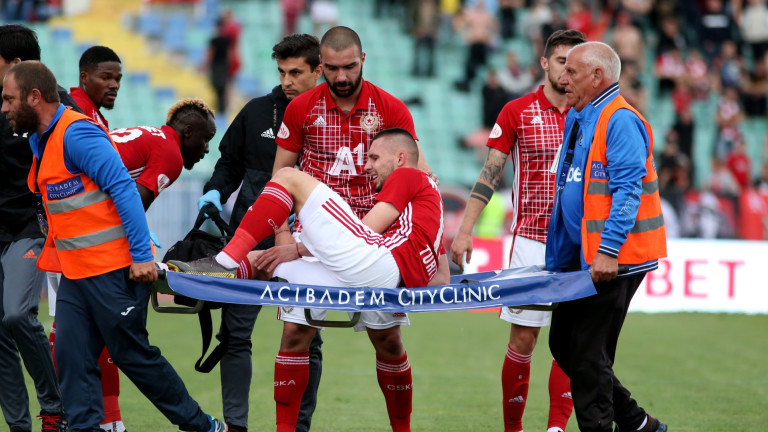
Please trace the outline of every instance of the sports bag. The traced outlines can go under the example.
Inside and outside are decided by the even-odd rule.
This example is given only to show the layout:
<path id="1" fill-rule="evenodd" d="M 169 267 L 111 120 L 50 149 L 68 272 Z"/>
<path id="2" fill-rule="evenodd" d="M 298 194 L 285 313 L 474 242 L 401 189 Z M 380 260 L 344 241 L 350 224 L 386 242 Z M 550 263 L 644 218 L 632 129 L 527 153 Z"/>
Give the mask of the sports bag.
<path id="1" fill-rule="evenodd" d="M 190 261 L 214 255 L 221 251 L 234 234 L 233 230 L 222 218 L 215 206 L 209 204 L 201 209 L 192 228 L 186 236 L 168 249 L 162 261 L 166 262 L 170 260 Z M 223 319 L 223 311 L 227 304 L 206 301 L 198 314 L 202 338 L 202 354 L 195 364 L 195 370 L 204 373 L 210 372 L 227 351 L 229 339 L 229 332 Z M 222 308 L 222 318 L 220 330 L 218 337 L 219 343 L 211 352 L 207 359 L 205 357 L 213 337 L 211 310 Z M 173 303 L 191 307 L 196 304 L 197 300 L 175 293 Z M 206 219 L 205 214 L 209 215 L 211 220 L 221 233 L 217 236 L 201 229 Z"/>

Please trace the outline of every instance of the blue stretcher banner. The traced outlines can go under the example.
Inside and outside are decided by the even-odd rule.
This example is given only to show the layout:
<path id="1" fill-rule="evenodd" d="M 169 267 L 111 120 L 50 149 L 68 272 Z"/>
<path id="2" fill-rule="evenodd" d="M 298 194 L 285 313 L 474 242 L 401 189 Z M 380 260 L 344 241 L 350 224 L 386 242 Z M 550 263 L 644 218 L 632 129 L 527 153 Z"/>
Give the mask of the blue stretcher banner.
<path id="1" fill-rule="evenodd" d="M 596 292 L 588 271 L 561 273 L 545 272 L 534 266 L 521 268 L 462 275 L 452 277 L 450 285 L 414 288 L 389 288 L 367 287 L 359 288 L 316 286 L 267 281 L 231 279 L 166 271 L 167 282 L 173 291 L 191 298 L 224 303 L 282 306 L 355 312 L 375 310 L 406 313 L 490 308 L 504 306 L 519 306 L 539 303 L 562 302 L 594 295 Z"/>

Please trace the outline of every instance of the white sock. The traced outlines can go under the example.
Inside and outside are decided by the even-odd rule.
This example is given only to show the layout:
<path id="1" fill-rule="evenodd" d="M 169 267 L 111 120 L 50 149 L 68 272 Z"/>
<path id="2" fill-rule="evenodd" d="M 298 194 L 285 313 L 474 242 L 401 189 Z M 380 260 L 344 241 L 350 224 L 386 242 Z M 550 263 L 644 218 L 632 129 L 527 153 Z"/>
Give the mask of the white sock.
<path id="1" fill-rule="evenodd" d="M 115 421 L 117 422 L 112 422 L 99 425 L 101 429 L 108 432 L 123 432 L 127 431 L 122 421 Z"/>
<path id="2" fill-rule="evenodd" d="M 224 252 L 220 252 L 215 256 L 215 260 L 221 265 L 229 270 L 235 269 L 240 265 L 234 259 Z"/>
<path id="3" fill-rule="evenodd" d="M 563 429 L 562 429 L 558 427 L 551 427 L 547 429 L 547 432 L 564 432 Z"/>

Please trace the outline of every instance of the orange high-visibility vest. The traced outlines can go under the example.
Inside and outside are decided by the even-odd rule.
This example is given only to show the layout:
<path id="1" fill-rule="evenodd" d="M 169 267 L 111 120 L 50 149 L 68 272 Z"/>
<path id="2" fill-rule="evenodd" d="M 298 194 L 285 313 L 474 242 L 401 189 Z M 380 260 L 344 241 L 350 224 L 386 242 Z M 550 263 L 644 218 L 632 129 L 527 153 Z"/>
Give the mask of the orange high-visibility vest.
<path id="1" fill-rule="evenodd" d="M 67 108 L 62 114 L 47 142 L 41 163 L 35 157 L 28 178 L 28 187 L 35 193 L 35 176 L 41 194 L 48 220 L 48 235 L 37 264 L 38 268 L 44 271 L 63 273 L 68 279 L 79 279 L 99 275 L 132 265 L 132 260 L 125 231 L 111 196 L 100 189 L 96 183 L 83 173 L 73 174 L 66 169 L 64 154 L 64 133 L 72 122 L 89 118 Z M 41 166 L 38 172 L 37 163 Z"/>
<path id="2" fill-rule="evenodd" d="M 584 215 L 581 226 L 582 244 L 584 259 L 590 265 L 601 243 L 601 236 L 605 222 L 609 215 L 612 203 L 612 196 L 609 190 L 607 175 L 593 177 L 593 167 L 602 164 L 605 169 L 603 173 L 608 172 L 608 164 L 606 158 L 606 144 L 608 123 L 612 115 L 619 109 L 627 109 L 635 113 L 644 123 L 649 139 L 649 148 L 646 160 L 646 175 L 642 180 L 642 189 L 639 208 L 635 223 L 628 236 L 626 241 L 619 250 L 618 262 L 622 264 L 640 264 L 666 256 L 666 239 L 663 216 L 661 210 L 657 175 L 653 161 L 653 138 L 650 126 L 641 114 L 630 105 L 620 94 L 604 108 L 598 119 L 586 166 L 589 174 L 584 176 Z"/>

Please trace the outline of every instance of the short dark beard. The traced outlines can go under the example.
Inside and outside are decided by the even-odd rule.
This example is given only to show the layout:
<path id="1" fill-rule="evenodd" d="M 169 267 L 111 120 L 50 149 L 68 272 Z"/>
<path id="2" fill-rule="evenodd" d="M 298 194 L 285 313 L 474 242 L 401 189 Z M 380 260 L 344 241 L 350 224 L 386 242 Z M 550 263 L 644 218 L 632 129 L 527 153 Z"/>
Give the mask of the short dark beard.
<path id="1" fill-rule="evenodd" d="M 40 121 L 40 116 L 29 104 L 24 101 L 21 102 L 14 121 L 13 129 L 15 133 L 21 135 L 25 133 L 32 133 L 36 132 Z"/>
<path id="2" fill-rule="evenodd" d="M 361 66 L 360 74 L 355 82 L 350 83 L 350 88 L 344 91 L 340 91 L 334 86 L 336 85 L 329 82 L 329 88 L 333 94 L 339 97 L 344 98 L 352 96 L 355 92 L 360 86 L 362 81 L 363 70 Z"/>
<path id="3" fill-rule="evenodd" d="M 565 86 L 560 86 L 558 81 L 553 81 L 548 75 L 547 79 L 548 78 L 552 86 L 553 90 L 561 94 L 565 94 Z"/>

